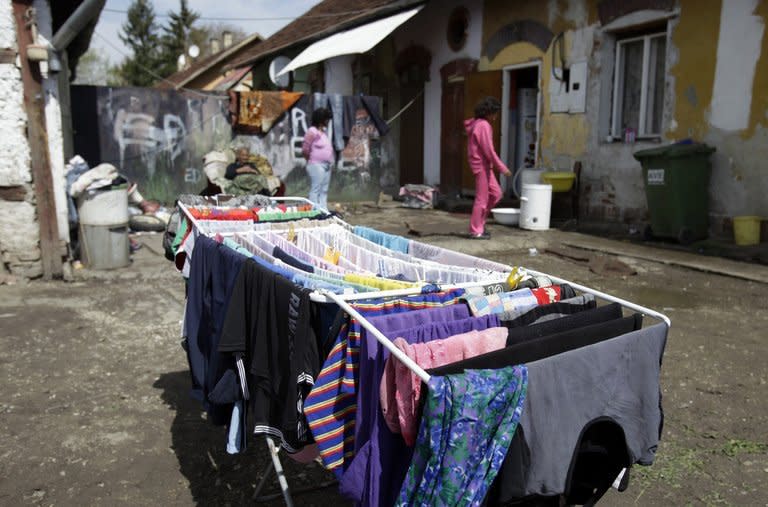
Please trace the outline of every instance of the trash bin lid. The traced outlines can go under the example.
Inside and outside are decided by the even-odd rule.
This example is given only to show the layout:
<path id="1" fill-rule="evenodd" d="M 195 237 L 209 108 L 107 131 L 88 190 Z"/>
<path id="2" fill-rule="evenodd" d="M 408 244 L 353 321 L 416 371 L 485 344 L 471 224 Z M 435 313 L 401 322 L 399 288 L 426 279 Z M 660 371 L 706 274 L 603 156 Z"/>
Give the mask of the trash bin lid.
<path id="1" fill-rule="evenodd" d="M 641 162 L 643 158 L 655 157 L 678 158 L 700 155 L 708 155 L 715 151 L 715 148 L 703 143 L 689 143 L 687 144 L 671 144 L 655 148 L 638 151 L 634 153 L 634 157 Z"/>

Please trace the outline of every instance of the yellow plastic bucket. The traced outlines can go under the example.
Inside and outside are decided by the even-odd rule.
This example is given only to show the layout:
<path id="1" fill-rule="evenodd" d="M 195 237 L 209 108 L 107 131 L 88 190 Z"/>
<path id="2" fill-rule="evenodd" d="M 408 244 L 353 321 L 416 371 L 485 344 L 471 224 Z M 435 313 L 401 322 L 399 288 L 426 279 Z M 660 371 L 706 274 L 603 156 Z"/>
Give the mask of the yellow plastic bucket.
<path id="1" fill-rule="evenodd" d="M 760 243 L 760 236 L 761 218 L 757 216 L 739 216 L 733 218 L 734 237 L 736 245 L 743 246 L 756 245 Z"/>

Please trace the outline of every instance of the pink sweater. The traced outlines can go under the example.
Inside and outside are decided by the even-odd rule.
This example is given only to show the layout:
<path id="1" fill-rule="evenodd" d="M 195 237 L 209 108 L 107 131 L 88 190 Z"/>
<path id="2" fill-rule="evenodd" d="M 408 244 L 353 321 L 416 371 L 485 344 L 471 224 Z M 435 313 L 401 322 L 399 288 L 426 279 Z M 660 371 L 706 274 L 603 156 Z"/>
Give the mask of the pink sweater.
<path id="1" fill-rule="evenodd" d="M 305 134 L 302 148 L 302 152 L 308 163 L 334 162 L 334 153 L 333 148 L 326 132 L 311 126 Z"/>
<path id="2" fill-rule="evenodd" d="M 387 359 L 380 387 L 380 399 L 382 411 L 388 428 L 394 433 L 401 433 L 407 445 L 411 446 L 415 445 L 419 423 L 417 415 L 421 394 L 422 381 L 397 359 L 391 356 Z M 425 369 L 441 366 L 502 348 L 506 345 L 508 331 L 507 327 L 497 327 L 479 331 L 472 331 L 441 340 L 409 345 L 403 338 L 396 338 L 393 343 L 420 366 Z"/>
<path id="3" fill-rule="evenodd" d="M 476 174 L 484 170 L 491 170 L 495 167 L 497 171 L 502 172 L 509 169 L 498 156 L 493 145 L 493 133 L 491 124 L 485 119 L 472 118 L 464 121 L 464 125 L 468 136 L 468 157 L 471 170 Z"/>

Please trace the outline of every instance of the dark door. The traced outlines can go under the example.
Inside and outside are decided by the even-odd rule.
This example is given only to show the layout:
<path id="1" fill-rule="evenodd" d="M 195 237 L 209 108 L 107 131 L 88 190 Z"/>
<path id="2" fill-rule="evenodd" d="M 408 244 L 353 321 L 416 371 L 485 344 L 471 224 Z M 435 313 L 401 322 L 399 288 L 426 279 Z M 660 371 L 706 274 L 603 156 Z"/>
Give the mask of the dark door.
<path id="1" fill-rule="evenodd" d="M 497 98 L 501 103 L 502 87 L 502 71 L 495 71 L 477 72 L 468 74 L 464 83 L 465 92 L 464 99 L 464 113 L 466 118 L 470 118 L 474 116 L 474 107 L 481 99 L 487 96 L 492 96 Z M 466 149 L 466 134 L 463 138 L 462 160 L 463 168 L 461 182 L 462 188 L 469 189 L 474 189 L 474 176 L 471 171 L 467 160 Z M 494 134 L 494 146 L 499 152 L 501 127 L 500 120 L 501 114 L 492 125 Z"/>
<path id="2" fill-rule="evenodd" d="M 401 94 L 403 106 L 415 98 L 413 104 L 403 112 L 400 118 L 400 150 L 399 161 L 401 185 L 408 184 L 423 184 L 424 169 L 423 164 L 424 140 L 424 111 L 423 82 L 412 82 L 401 87 Z"/>
<path id="3" fill-rule="evenodd" d="M 461 191 L 462 185 L 462 175 L 463 165 L 462 160 L 465 141 L 463 122 L 464 118 L 464 111 L 465 79 L 462 75 L 443 82 L 441 108 L 441 142 L 440 173 L 440 192 L 446 194 L 455 194 Z"/>

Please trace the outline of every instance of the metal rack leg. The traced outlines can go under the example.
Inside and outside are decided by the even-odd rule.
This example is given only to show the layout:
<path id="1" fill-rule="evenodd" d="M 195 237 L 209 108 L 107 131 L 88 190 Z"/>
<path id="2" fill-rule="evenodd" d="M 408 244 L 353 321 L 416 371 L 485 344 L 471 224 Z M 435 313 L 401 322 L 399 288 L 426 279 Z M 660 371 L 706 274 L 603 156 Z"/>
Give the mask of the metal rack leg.
<path id="1" fill-rule="evenodd" d="M 278 480 L 285 503 L 286 507 L 293 507 L 293 503 L 288 484 L 278 455 L 279 449 L 270 437 L 266 437 L 267 444 L 271 459 L 271 464 L 265 472 L 260 481 L 254 493 L 253 499 L 257 502 L 262 501 L 266 501 L 274 497 L 270 495 L 263 497 L 258 496 L 264 486 L 267 478 L 272 470 L 274 470 Z"/>
<path id="2" fill-rule="evenodd" d="M 271 474 L 274 468 L 273 462 L 270 462 L 267 469 L 266 469 L 255 490 L 252 499 L 257 502 L 264 500 L 259 496 L 262 490 L 266 483 L 267 479 Z"/>
<path id="3" fill-rule="evenodd" d="M 288 484 L 278 454 L 279 449 L 271 438 L 267 437 L 267 442 L 274 467 L 283 495 L 287 507 L 293 507 L 293 504 Z"/>

